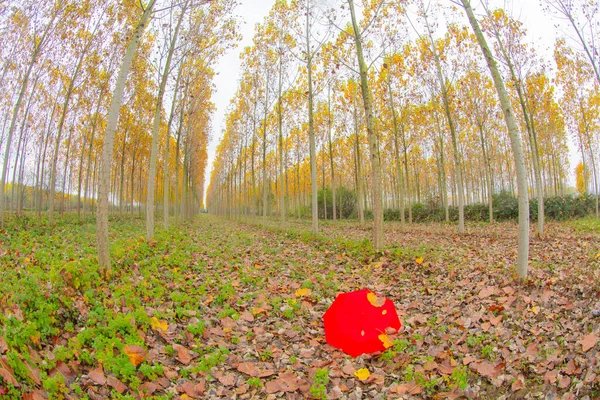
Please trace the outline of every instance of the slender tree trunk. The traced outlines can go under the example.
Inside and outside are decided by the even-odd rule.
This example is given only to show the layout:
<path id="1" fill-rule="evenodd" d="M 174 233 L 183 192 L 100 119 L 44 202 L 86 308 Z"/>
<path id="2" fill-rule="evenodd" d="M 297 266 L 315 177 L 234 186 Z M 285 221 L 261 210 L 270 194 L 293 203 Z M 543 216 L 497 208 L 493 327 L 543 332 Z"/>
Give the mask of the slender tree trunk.
<path id="1" fill-rule="evenodd" d="M 279 189 L 280 205 L 280 223 L 283 227 L 285 223 L 285 219 L 286 207 L 283 180 L 285 172 L 284 169 L 284 158 L 283 135 L 283 125 L 282 94 L 283 63 L 280 53 L 279 70 L 278 95 L 278 123 L 279 145 L 279 167 L 281 184 Z"/>
<path id="2" fill-rule="evenodd" d="M 460 154 L 456 129 L 453 118 L 451 113 L 448 93 L 439 55 L 435 47 L 435 43 L 432 36 L 431 30 L 428 23 L 427 24 L 428 33 L 431 44 L 431 50 L 434 57 L 435 65 L 443 101 L 444 109 L 448 123 L 452 138 L 457 186 L 458 194 L 457 192 L 459 217 L 459 225 L 458 229 L 459 233 L 465 233 L 464 218 L 464 185 L 462 171 L 462 164 L 460 158 Z"/>
<path id="3" fill-rule="evenodd" d="M 61 200 L 60 213 L 62 214 L 64 210 L 64 202 L 65 194 L 69 199 L 69 195 L 66 192 L 67 171 L 69 163 L 68 164 L 70 154 L 70 150 L 73 132 L 75 127 L 71 127 L 68 138 L 64 164 L 63 179 L 62 187 Z"/>
<path id="4" fill-rule="evenodd" d="M 514 114 L 504 83 L 502 79 L 495 60 L 475 17 L 469 0 L 461 0 L 469 20 L 485 58 L 493 78 L 498 94 L 503 112 L 505 117 L 513 152 L 517 177 L 519 205 L 519 233 L 518 244 L 517 273 L 520 279 L 525 280 L 527 277 L 529 245 L 529 211 L 526 170 L 521 140 Z"/>
<path id="5" fill-rule="evenodd" d="M 86 173 L 84 189 L 83 214 L 85 214 L 88 197 L 88 192 L 90 177 L 92 162 L 92 157 L 95 135 L 97 127 L 97 122 L 102 99 L 106 90 L 108 86 L 108 81 L 106 84 L 102 86 L 95 109 L 95 111 L 92 123 L 92 129 L 90 141 L 88 147 L 88 153 L 86 167 Z"/>
<path id="6" fill-rule="evenodd" d="M 156 180 L 157 161 L 158 149 L 158 142 L 160 131 L 160 118 L 163 105 L 163 99 L 166 86 L 168 79 L 173 53 L 174 53 L 180 27 L 189 1 L 186 1 L 183 7 L 172 37 L 170 44 L 166 62 L 163 71 L 159 88 L 154 116 L 152 140 L 151 156 L 149 168 L 149 174 L 147 200 L 146 209 L 147 207 L 146 222 L 146 237 L 149 241 L 154 235 L 155 218 L 154 211 Z M 163 211 L 168 214 L 168 209 Z"/>
<path id="7" fill-rule="evenodd" d="M 34 38 L 34 50 L 29 64 L 25 73 L 17 99 L 13 110 L 6 141 L 2 171 L 0 182 L 0 226 L 3 226 L 5 206 L 5 187 L 8 168 L 10 149 L 18 115 L 23 98 L 26 92 L 29 77 L 45 43 L 46 43 L 46 39 L 55 20 L 58 15 L 58 12 L 54 12 L 50 20 L 46 26 L 41 37 L 37 41 L 37 37 Z"/>
<path id="8" fill-rule="evenodd" d="M 332 201 L 333 221 L 336 221 L 337 216 L 337 212 L 336 210 L 337 206 L 336 199 L 336 193 L 335 178 L 334 165 L 332 139 L 332 128 L 331 107 L 330 84 L 328 87 L 328 139 L 329 151 L 330 165 L 331 175 L 332 197 Z"/>
<path id="9" fill-rule="evenodd" d="M 478 127 L 480 135 L 480 139 L 482 148 L 484 166 L 486 178 L 487 188 L 488 209 L 489 213 L 489 222 L 493 224 L 493 204 L 492 191 L 493 193 L 492 184 L 492 176 L 491 165 L 488 153 L 486 146 L 486 141 L 483 127 L 482 123 L 478 123 Z"/>
<path id="10" fill-rule="evenodd" d="M 170 180 L 169 171 L 171 128 L 175 112 L 175 105 L 178 93 L 180 81 L 184 64 L 182 59 L 175 83 L 173 95 L 173 100 L 167 127 L 167 137 L 165 149 L 163 169 L 164 171 L 164 196 L 163 201 L 164 205 L 163 226 L 165 230 L 169 230 L 169 223 L 170 207 L 169 203 L 170 197 Z M 183 109 L 182 109 L 180 114 L 184 115 Z"/>
<path id="11" fill-rule="evenodd" d="M 401 225 L 404 229 L 405 225 L 405 215 L 404 192 L 403 188 L 404 184 L 399 153 L 398 132 L 398 124 L 396 110 L 394 104 L 393 96 L 390 79 L 389 73 L 388 71 L 387 78 L 387 83 L 389 98 L 389 105 L 392 112 L 393 131 L 395 163 L 398 182 L 398 187 L 400 190 L 398 194 L 400 205 Z"/>
<path id="12" fill-rule="evenodd" d="M 266 153 L 267 128 L 268 108 L 268 103 L 269 81 L 269 73 L 267 72 L 266 80 L 265 101 L 265 108 L 263 124 L 262 152 L 262 188 L 263 196 L 262 219 L 262 223 L 266 225 L 267 209 L 267 176 Z"/>
<path id="13" fill-rule="evenodd" d="M 354 101 L 354 114 L 355 146 L 355 178 L 356 182 L 357 202 L 359 222 L 362 226 L 364 223 L 364 202 L 362 179 L 361 161 L 360 142 L 358 123 L 357 109 Z"/>
<path id="14" fill-rule="evenodd" d="M 310 48 L 310 13 L 307 8 L 306 17 L 306 48 L 307 64 L 308 86 L 308 112 L 309 134 L 309 143 L 310 165 L 311 178 L 312 198 L 312 233 L 317 234 L 319 230 L 318 217 L 318 195 L 317 182 L 316 159 L 316 150 L 314 126 L 313 107 L 313 96 L 312 69 L 312 59 L 313 55 Z"/>
<path id="15" fill-rule="evenodd" d="M 119 201 L 119 214 L 122 216 L 124 208 L 124 195 L 125 173 L 125 160 L 126 152 L 125 154 L 128 133 L 127 128 L 124 133 L 124 137 L 122 143 L 121 152 L 120 175 Z"/>
<path id="16" fill-rule="evenodd" d="M 97 222 L 97 237 L 98 259 L 100 265 L 107 269 L 111 268 L 110 262 L 109 245 L 108 219 L 110 172 L 112 163 L 115 131 L 117 127 L 118 119 L 127 77 L 136 50 L 147 23 L 149 20 L 156 0 L 150 0 L 137 25 L 130 40 L 118 75 L 109 113 L 103 147 L 102 162 L 99 183 L 98 201 Z"/>
<path id="17" fill-rule="evenodd" d="M 383 225 L 383 209 L 381 169 L 377 134 L 375 128 L 372 94 L 369 88 L 367 75 L 368 69 L 364 59 L 362 45 L 362 40 L 355 15 L 353 0 L 347 0 L 350 8 L 355 43 L 360 73 L 362 95 L 364 104 L 370 154 L 372 174 L 372 193 L 374 221 L 373 234 L 374 246 L 376 250 L 380 250 L 384 246 Z"/>

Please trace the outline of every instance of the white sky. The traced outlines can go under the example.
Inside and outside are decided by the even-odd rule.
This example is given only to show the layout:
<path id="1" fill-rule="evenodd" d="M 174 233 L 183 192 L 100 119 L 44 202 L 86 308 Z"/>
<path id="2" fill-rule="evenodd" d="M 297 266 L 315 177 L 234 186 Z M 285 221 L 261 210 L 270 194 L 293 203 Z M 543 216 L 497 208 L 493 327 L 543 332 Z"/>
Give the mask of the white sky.
<path id="1" fill-rule="evenodd" d="M 216 148 L 221 139 L 224 127 L 226 110 L 237 89 L 240 72 L 240 64 L 239 53 L 247 46 L 252 45 L 255 23 L 261 23 L 275 2 L 275 0 L 243 0 L 237 11 L 244 21 L 241 26 L 240 32 L 244 38 L 238 43 L 238 47 L 231 50 L 222 57 L 216 67 L 218 73 L 215 77 L 216 92 L 213 98 L 216 106 L 216 111 L 213 117 L 213 130 L 208 148 L 208 168 L 206 172 L 205 198 L 215 155 Z M 524 23 L 528 31 L 530 41 L 535 44 L 537 50 L 548 62 L 549 66 L 553 66 L 552 53 L 556 36 L 565 36 L 565 32 L 556 32 L 555 21 L 543 10 L 538 0 L 491 0 L 492 6 L 505 8 L 510 15 Z M 578 156 L 574 146 L 570 141 L 569 145 L 570 149 L 571 171 L 568 184 L 573 185 L 575 180 L 573 170 L 578 161 Z M 475 12 L 480 15 L 483 11 L 480 7 L 475 7 Z M 474 0 L 472 5 L 477 5 L 480 1 Z M 468 23 L 465 16 L 464 24 Z"/>

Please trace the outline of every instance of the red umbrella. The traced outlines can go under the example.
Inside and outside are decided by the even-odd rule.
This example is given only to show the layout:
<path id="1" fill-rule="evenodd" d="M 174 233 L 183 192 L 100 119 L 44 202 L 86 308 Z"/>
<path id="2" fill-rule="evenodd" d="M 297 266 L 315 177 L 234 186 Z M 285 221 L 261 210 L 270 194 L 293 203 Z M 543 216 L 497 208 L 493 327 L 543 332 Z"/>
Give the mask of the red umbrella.
<path id="1" fill-rule="evenodd" d="M 326 340 L 331 345 L 354 357 L 362 354 L 386 350 L 383 341 L 386 328 L 400 329 L 402 325 L 400 321 L 392 301 L 386 298 L 380 298 L 367 288 L 358 291 L 339 294 L 330 307 L 323 316 Z"/>

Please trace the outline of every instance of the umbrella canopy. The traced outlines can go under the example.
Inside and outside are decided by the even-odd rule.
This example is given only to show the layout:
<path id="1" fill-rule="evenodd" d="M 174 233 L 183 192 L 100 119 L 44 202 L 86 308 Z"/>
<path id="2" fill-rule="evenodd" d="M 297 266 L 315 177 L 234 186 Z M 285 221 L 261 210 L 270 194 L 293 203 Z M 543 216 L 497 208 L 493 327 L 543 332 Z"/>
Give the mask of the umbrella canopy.
<path id="1" fill-rule="evenodd" d="M 358 291 L 339 294 L 323 317 L 326 339 L 328 343 L 354 357 L 362 354 L 386 350 L 381 335 L 384 335 L 387 328 L 399 330 L 402 326 L 392 301 L 386 298 L 380 298 L 367 288 Z"/>

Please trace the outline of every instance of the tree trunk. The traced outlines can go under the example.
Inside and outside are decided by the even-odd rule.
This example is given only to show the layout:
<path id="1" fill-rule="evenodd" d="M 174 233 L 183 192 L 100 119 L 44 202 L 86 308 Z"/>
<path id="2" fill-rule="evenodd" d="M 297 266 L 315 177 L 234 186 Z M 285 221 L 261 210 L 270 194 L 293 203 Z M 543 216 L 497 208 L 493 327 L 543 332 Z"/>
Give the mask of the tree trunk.
<path id="1" fill-rule="evenodd" d="M 267 209 L 267 177 L 266 154 L 267 118 L 268 118 L 268 103 L 269 81 L 269 75 L 267 71 L 266 81 L 265 100 L 265 108 L 263 124 L 262 157 L 262 178 L 263 188 L 262 186 L 263 198 L 262 223 L 266 225 Z"/>
<path id="2" fill-rule="evenodd" d="M 335 178 L 334 167 L 332 139 L 332 128 L 331 107 L 330 84 L 328 87 L 328 139 L 329 151 L 330 165 L 331 175 L 332 197 L 332 201 L 333 221 L 336 221 L 337 216 L 337 212 L 336 210 L 337 206 L 336 201 L 336 193 Z"/>
<path id="3" fill-rule="evenodd" d="M 317 234 L 319 230 L 318 221 L 318 198 L 316 162 L 316 150 L 313 113 L 313 101 L 312 70 L 312 55 L 310 47 L 310 13 L 308 9 L 306 11 L 306 48 L 307 64 L 308 86 L 308 112 L 309 134 L 309 143 L 310 165 L 311 177 L 312 199 L 312 233 Z"/>
<path id="4" fill-rule="evenodd" d="M 5 206 L 5 188 L 12 137 L 16 126 L 16 122 L 22 101 L 26 91 L 29 77 L 46 40 L 48 34 L 59 12 L 53 12 L 51 19 L 46 26 L 42 35 L 39 41 L 34 36 L 34 50 L 31 59 L 24 76 L 19 93 L 12 114 L 11 121 L 6 139 L 3 167 L 0 182 L 0 226 L 3 226 Z"/>
<path id="5" fill-rule="evenodd" d="M 495 60 L 475 17 L 469 0 L 461 0 L 469 20 L 485 58 L 493 79 L 497 91 L 508 129 L 514 157 L 517 179 L 519 206 L 519 234 L 518 243 L 517 274 L 521 280 L 527 279 L 529 244 L 529 209 L 527 187 L 527 179 L 523 152 L 521 140 L 514 114 L 504 83 L 502 79 Z"/>
<path id="6" fill-rule="evenodd" d="M 60 213 L 62 214 L 64 210 L 64 200 L 66 192 L 66 188 L 67 174 L 68 165 L 72 136 L 75 127 L 71 127 L 68 138 L 67 142 L 67 146 L 64 165 L 63 178 L 62 190 L 61 199 Z M 67 197 L 68 199 L 68 194 Z"/>
<path id="7" fill-rule="evenodd" d="M 137 48 L 147 23 L 149 20 L 156 0 L 150 0 L 150 2 L 144 11 L 137 26 L 136 27 L 130 40 L 117 78 L 107 122 L 106 130 L 103 147 L 101 171 L 99 180 L 97 222 L 97 237 L 98 261 L 101 266 L 107 269 L 111 268 L 110 262 L 109 245 L 108 219 L 110 172 L 112 163 L 114 143 L 114 138 L 127 77 L 129 71 Z"/>
<path id="8" fill-rule="evenodd" d="M 434 57 L 435 65 L 443 101 L 444 109 L 451 134 L 453 147 L 455 169 L 458 194 L 457 192 L 459 217 L 459 222 L 458 233 L 465 233 L 464 218 L 464 185 L 462 173 L 462 164 L 460 158 L 460 154 L 457 134 L 453 118 L 451 114 L 448 93 L 439 55 L 436 50 L 431 31 L 429 25 L 426 20 L 429 38 L 431 43 L 431 50 Z"/>
<path id="9" fill-rule="evenodd" d="M 153 124 L 152 143 L 151 154 L 149 170 L 148 188 L 146 210 L 147 208 L 146 221 L 146 237 L 149 241 L 154 235 L 154 227 L 155 223 L 154 206 L 155 199 L 156 177 L 159 133 L 161 114 L 164 94 L 170 70 L 170 67 L 180 27 L 187 7 L 188 0 L 184 4 L 169 46 L 167 58 L 162 75 L 157 98 Z M 168 209 L 163 211 L 168 214 Z"/>
<path id="10" fill-rule="evenodd" d="M 167 131 L 163 171 L 164 169 L 164 191 L 163 195 L 164 195 L 163 201 L 164 205 L 163 226 L 165 230 L 169 230 L 169 225 L 170 207 L 169 203 L 170 197 L 170 179 L 169 172 L 170 150 L 171 128 L 175 112 L 175 104 L 178 94 L 179 86 L 184 64 L 182 59 L 175 83 L 173 95 L 173 100 L 167 127 Z M 183 115 L 184 112 L 182 107 L 181 114 Z"/>
<path id="11" fill-rule="evenodd" d="M 373 234 L 374 246 L 376 250 L 380 250 L 383 246 L 384 242 L 383 231 L 383 217 L 382 186 L 381 169 L 377 135 L 375 128 L 372 94 L 369 88 L 367 75 L 368 69 L 363 56 L 362 41 L 355 15 L 353 0 L 348 0 L 351 16 L 357 55 L 360 73 L 361 87 L 365 111 L 372 172 L 372 193 L 374 221 Z"/>
<path id="12" fill-rule="evenodd" d="M 286 209 L 284 187 L 283 183 L 285 171 L 284 170 L 284 159 L 283 136 L 283 122 L 282 99 L 282 87 L 283 65 L 280 54 L 279 71 L 278 94 L 278 123 L 279 145 L 279 162 L 280 178 L 281 182 L 279 190 L 280 204 L 280 224 L 283 226 L 285 222 L 285 217 Z"/>

